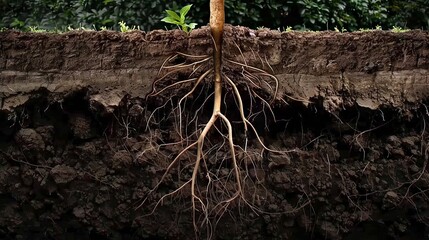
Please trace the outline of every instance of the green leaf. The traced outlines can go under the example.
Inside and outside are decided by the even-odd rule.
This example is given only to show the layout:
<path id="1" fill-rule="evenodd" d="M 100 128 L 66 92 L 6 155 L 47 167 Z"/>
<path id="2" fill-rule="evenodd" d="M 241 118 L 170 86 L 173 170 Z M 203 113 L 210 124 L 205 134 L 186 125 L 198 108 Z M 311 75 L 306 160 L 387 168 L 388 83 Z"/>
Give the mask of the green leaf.
<path id="1" fill-rule="evenodd" d="M 184 20 L 186 15 L 189 11 L 192 6 L 192 4 L 191 4 L 184 6 L 180 11 L 180 19 L 183 20 Z"/>
<path id="2" fill-rule="evenodd" d="M 161 19 L 161 21 L 172 24 L 176 24 L 179 25 L 180 23 L 180 22 L 170 17 L 163 17 L 165 18 Z"/>
<path id="3" fill-rule="evenodd" d="M 167 15 L 168 13 L 168 17 L 169 17 L 176 20 L 180 22 L 181 18 L 179 16 L 176 12 L 170 10 L 166 10 Z"/>
<path id="4" fill-rule="evenodd" d="M 197 23 L 190 23 L 185 25 L 191 29 L 191 30 L 195 28 L 197 25 Z"/>

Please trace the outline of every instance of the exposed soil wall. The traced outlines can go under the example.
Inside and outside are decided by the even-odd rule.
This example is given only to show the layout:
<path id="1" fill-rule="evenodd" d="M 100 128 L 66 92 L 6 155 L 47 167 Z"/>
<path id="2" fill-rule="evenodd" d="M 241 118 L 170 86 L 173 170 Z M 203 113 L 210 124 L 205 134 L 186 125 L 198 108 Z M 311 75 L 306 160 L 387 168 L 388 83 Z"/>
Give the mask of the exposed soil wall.
<path id="1" fill-rule="evenodd" d="M 251 198 L 258 211 L 254 211 L 245 206 L 232 204 L 216 225 L 213 239 L 422 239 L 429 237 L 429 175 L 427 166 L 429 149 L 426 121 L 429 117 L 428 103 L 429 89 L 429 33 L 420 31 L 397 33 L 378 31 L 354 33 L 316 32 L 282 32 L 226 26 L 224 54 L 226 58 L 273 71 L 280 83 L 280 97 L 272 107 L 278 121 L 255 119 L 255 126 L 266 144 L 277 149 L 299 149 L 286 154 L 262 153 L 250 143 L 249 153 L 254 154 L 252 164 L 243 163 L 253 184 Z M 168 119 L 148 130 L 145 120 L 162 99 L 146 102 L 145 96 L 149 93 L 165 59 L 177 52 L 198 55 L 210 54 L 212 50 L 208 28 L 200 28 L 187 35 L 179 31 L 164 31 L 119 33 L 106 31 L 98 32 L 71 32 L 62 34 L 7 32 L 0 32 L 0 237 L 4 239 L 104 239 L 141 239 L 154 237 L 170 239 L 187 239 L 195 237 L 190 207 L 189 196 L 186 192 L 165 201 L 152 213 L 156 199 L 178 187 L 180 175 L 171 174 L 170 178 L 145 206 L 135 209 L 160 178 L 171 160 L 182 147 L 158 148 L 163 142 L 158 135 L 169 136 L 174 130 L 173 123 Z M 236 76 L 241 67 L 225 65 L 225 69 Z M 180 74 L 172 76 L 180 80 L 186 77 Z"/>

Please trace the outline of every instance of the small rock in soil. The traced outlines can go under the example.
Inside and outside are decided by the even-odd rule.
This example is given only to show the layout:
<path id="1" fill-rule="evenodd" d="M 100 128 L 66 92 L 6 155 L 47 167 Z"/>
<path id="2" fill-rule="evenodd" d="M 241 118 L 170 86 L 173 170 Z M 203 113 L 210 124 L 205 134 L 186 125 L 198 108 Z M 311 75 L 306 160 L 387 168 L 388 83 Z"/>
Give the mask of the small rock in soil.
<path id="1" fill-rule="evenodd" d="M 397 158 L 403 158 L 405 155 L 404 151 L 402 150 L 404 149 L 398 148 L 394 149 L 392 149 L 391 152 L 392 155 Z"/>
<path id="2" fill-rule="evenodd" d="M 268 156 L 269 162 L 270 162 L 269 165 L 270 168 L 274 167 L 278 167 L 288 165 L 290 164 L 290 157 L 286 154 L 284 153 L 270 152 Z"/>
<path id="3" fill-rule="evenodd" d="M 414 164 L 409 167 L 411 172 L 415 173 L 419 172 L 419 167 L 415 164 Z"/>
<path id="4" fill-rule="evenodd" d="M 84 218 L 85 216 L 85 210 L 81 207 L 75 207 L 73 210 L 73 214 L 78 218 Z"/>
<path id="5" fill-rule="evenodd" d="M 137 104 L 133 105 L 129 110 L 129 115 L 133 117 L 138 117 L 142 115 L 143 114 L 144 108 L 141 106 Z"/>
<path id="6" fill-rule="evenodd" d="M 129 152 L 125 150 L 122 150 L 115 153 L 112 159 L 112 167 L 115 169 L 119 169 L 123 167 L 124 166 L 128 166 L 132 164 L 133 162 L 133 158 Z"/>
<path id="7" fill-rule="evenodd" d="M 382 207 L 383 209 L 387 209 L 392 208 L 397 206 L 400 200 L 398 194 L 392 191 L 388 191 L 385 195 L 383 199 L 383 205 Z"/>
<path id="8" fill-rule="evenodd" d="M 37 133 L 34 129 L 24 128 L 22 129 L 21 129 L 16 133 L 15 138 L 14 138 L 17 143 L 21 147 L 25 150 L 29 150 L 40 151 L 44 149 L 45 149 L 45 144 L 41 135 Z"/>
<path id="9" fill-rule="evenodd" d="M 37 128 L 36 127 L 35 131 L 40 134 L 43 140 L 46 144 L 52 144 L 53 142 L 53 138 L 55 130 L 53 126 L 42 126 Z"/>
<path id="10" fill-rule="evenodd" d="M 70 122 L 71 128 L 74 134 L 74 136 L 80 139 L 88 139 L 94 136 L 91 126 L 91 119 L 83 115 L 72 115 L 70 119 Z"/>
<path id="11" fill-rule="evenodd" d="M 402 145 L 408 150 L 410 150 L 416 147 L 415 144 L 418 140 L 418 138 L 417 137 L 409 136 L 411 137 L 406 137 L 402 139 Z"/>
<path id="12" fill-rule="evenodd" d="M 56 184 L 63 184 L 68 183 L 75 179 L 77 175 L 76 170 L 71 167 L 64 165 L 58 165 L 51 169 L 50 173 L 54 180 Z"/>
<path id="13" fill-rule="evenodd" d="M 396 147 L 400 145 L 401 143 L 400 139 L 397 136 L 393 135 L 391 137 L 390 135 L 387 139 L 387 143 L 389 143 L 391 145 Z"/>

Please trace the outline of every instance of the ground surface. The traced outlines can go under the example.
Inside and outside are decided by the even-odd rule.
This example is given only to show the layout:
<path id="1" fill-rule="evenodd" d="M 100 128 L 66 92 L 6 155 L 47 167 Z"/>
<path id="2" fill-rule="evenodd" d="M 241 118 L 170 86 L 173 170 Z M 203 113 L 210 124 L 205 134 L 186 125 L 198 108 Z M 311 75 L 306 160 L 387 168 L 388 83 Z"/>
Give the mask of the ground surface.
<path id="1" fill-rule="evenodd" d="M 284 33 L 227 26 L 224 57 L 273 71 L 280 82 L 279 98 L 272 105 L 277 121 L 263 115 L 254 118 L 254 124 L 266 145 L 276 149 L 297 151 L 281 154 L 267 153 L 250 140 L 247 156 L 253 161 L 238 161 L 248 176 L 245 181 L 249 184 L 248 198 L 258 210 L 253 210 L 244 204 L 233 203 L 219 219 L 212 238 L 222 239 L 429 239 L 429 208 L 428 135 L 427 130 L 429 85 L 429 36 L 427 32 L 415 31 L 398 34 L 380 31 L 342 34 L 333 32 L 307 33 Z M 172 119 L 168 107 L 154 117 L 158 124 L 146 121 L 152 112 L 169 98 L 184 95 L 180 89 L 147 101 L 146 97 L 165 59 L 176 52 L 191 54 L 210 54 L 212 50 L 207 27 L 193 31 L 189 36 L 179 31 L 132 32 L 123 34 L 112 32 L 72 32 L 59 35 L 11 32 L 0 32 L 0 238 L 5 239 L 141 239 L 149 238 L 184 239 L 194 238 L 189 191 L 182 191 L 164 201 L 152 212 L 156 200 L 177 188 L 190 175 L 186 166 L 192 163 L 195 152 L 190 151 L 182 165 L 183 169 L 175 168 L 164 182 L 142 207 L 136 209 L 162 175 L 169 163 L 184 145 L 161 145 L 174 140 L 175 123 Z M 242 81 L 239 67 L 226 65 L 224 70 L 237 81 Z M 208 167 L 219 168 L 219 176 L 230 171 L 231 165 L 211 162 Z M 170 76 L 171 81 L 185 79 L 187 73 L 178 73 Z M 235 102 L 231 95 L 227 96 L 225 102 Z M 210 103 L 202 114 L 210 114 Z M 236 123 L 236 137 L 242 136 Z M 199 237 L 206 237 L 203 229 Z"/>

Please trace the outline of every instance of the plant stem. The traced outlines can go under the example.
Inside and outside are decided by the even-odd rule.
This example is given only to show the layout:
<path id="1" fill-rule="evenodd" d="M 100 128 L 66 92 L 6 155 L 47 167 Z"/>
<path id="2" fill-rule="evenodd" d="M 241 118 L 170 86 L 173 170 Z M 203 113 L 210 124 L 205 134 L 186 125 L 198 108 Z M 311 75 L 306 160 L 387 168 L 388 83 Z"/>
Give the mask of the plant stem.
<path id="1" fill-rule="evenodd" d="M 214 51 L 213 55 L 214 65 L 214 73 L 215 77 L 214 84 L 214 91 L 215 93 L 213 114 L 218 114 L 221 110 L 221 105 L 222 83 L 221 71 L 222 59 L 222 52 L 223 32 L 225 19 L 224 6 L 224 0 L 210 0 L 210 27 L 212 36 L 214 40 Z"/>

